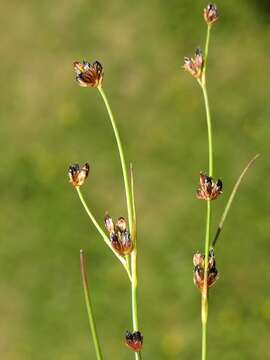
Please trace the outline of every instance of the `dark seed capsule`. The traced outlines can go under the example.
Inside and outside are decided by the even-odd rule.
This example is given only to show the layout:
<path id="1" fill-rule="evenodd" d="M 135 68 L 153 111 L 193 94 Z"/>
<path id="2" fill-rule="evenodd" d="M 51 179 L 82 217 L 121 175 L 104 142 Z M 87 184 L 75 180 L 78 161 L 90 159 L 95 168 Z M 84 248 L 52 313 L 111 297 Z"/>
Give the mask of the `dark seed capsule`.
<path id="1" fill-rule="evenodd" d="M 219 179 L 218 179 L 216 184 L 220 191 L 222 190 L 223 185 L 221 180 Z"/>
<path id="2" fill-rule="evenodd" d="M 90 168 L 88 163 L 87 163 L 81 167 L 77 164 L 70 165 L 68 171 L 68 173 L 70 181 L 74 187 L 79 187 L 85 183 L 83 182 L 87 179 L 89 172 Z"/>
<path id="3" fill-rule="evenodd" d="M 220 179 L 218 179 L 216 183 L 214 182 L 213 181 L 212 177 L 205 175 L 204 175 L 201 171 L 200 176 L 199 186 L 196 193 L 197 193 L 197 197 L 198 199 L 207 200 L 215 200 L 222 192 L 222 183 Z"/>
<path id="4" fill-rule="evenodd" d="M 199 290 L 203 291 L 204 287 L 205 265 L 205 256 L 199 253 L 196 253 L 193 258 L 194 268 L 193 276 L 193 280 L 195 285 Z M 213 250 L 212 248 L 209 253 L 207 272 L 207 288 L 209 288 L 215 284 L 219 277 L 218 272 L 216 268 L 216 263 Z"/>
<path id="5" fill-rule="evenodd" d="M 205 20 L 208 25 L 211 25 L 217 21 L 219 17 L 219 15 L 217 7 L 215 4 L 210 4 L 206 7 L 208 8 L 205 8 L 203 13 L 204 17 Z"/>
<path id="6" fill-rule="evenodd" d="M 143 338 L 142 334 L 138 331 L 134 332 L 133 334 L 128 331 L 127 331 L 125 336 L 126 344 L 127 346 L 135 352 L 139 352 L 142 348 L 143 344 Z"/>
<path id="7" fill-rule="evenodd" d="M 73 63 L 73 67 L 75 71 L 76 75 L 76 79 L 80 86 L 85 87 L 96 87 L 101 86 L 104 74 L 102 65 L 97 61 L 90 63 L 84 60 L 82 63 L 77 61 Z"/>
<path id="8" fill-rule="evenodd" d="M 124 231 L 121 235 L 121 239 L 123 250 L 124 255 L 128 255 L 132 252 L 133 248 L 133 243 L 131 239 L 131 237 L 128 231 Z"/>
<path id="9" fill-rule="evenodd" d="M 112 247 L 119 255 L 123 255 L 123 248 L 121 243 L 118 239 L 117 235 L 113 233 L 114 234 L 111 234 L 110 238 Z"/>

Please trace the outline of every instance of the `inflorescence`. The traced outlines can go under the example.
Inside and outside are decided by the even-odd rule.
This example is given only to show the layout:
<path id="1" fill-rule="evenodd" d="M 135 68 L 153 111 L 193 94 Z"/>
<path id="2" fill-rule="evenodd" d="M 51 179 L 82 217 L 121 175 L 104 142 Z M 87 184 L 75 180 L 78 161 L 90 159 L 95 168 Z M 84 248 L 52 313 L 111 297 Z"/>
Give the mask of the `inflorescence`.
<path id="1" fill-rule="evenodd" d="M 201 172 L 200 175 L 200 183 L 196 193 L 198 199 L 205 200 L 213 200 L 217 199 L 222 192 L 223 185 L 221 180 L 219 179 L 215 182 L 214 183 L 212 177 L 205 175 Z"/>
<path id="2" fill-rule="evenodd" d="M 194 273 L 193 277 L 194 283 L 197 287 L 199 289 L 202 291 L 204 286 L 205 263 L 205 258 L 204 254 L 196 253 L 193 258 L 194 269 Z M 216 268 L 216 263 L 213 249 L 211 249 L 209 253 L 208 261 L 207 278 L 207 288 L 210 288 L 218 280 L 219 276 L 218 272 Z"/>
<path id="3" fill-rule="evenodd" d="M 78 164 L 74 164 L 69 166 L 68 173 L 70 181 L 71 184 L 75 187 L 79 187 L 82 185 L 83 185 L 89 174 L 90 168 L 88 163 L 86 163 L 82 166 L 81 166 Z"/>
<path id="4" fill-rule="evenodd" d="M 102 65 L 97 61 L 92 62 L 94 63 L 90 63 L 86 61 L 80 62 L 77 61 L 73 63 L 73 65 L 76 75 L 76 79 L 80 86 L 85 87 L 91 87 L 95 88 L 101 86 L 102 84 L 104 73 Z"/>
<path id="5" fill-rule="evenodd" d="M 122 217 L 118 218 L 118 219 L 115 225 L 111 217 L 107 214 L 106 215 L 104 220 L 105 226 L 106 228 L 109 233 L 111 244 L 113 249 L 120 255 L 128 255 L 132 252 L 133 248 L 133 244 L 130 233 L 129 232 L 127 228 L 126 220 Z"/>
<path id="6" fill-rule="evenodd" d="M 219 13 L 216 5 L 214 4 L 210 4 L 206 7 L 208 8 L 205 8 L 203 13 L 204 17 L 205 20 L 208 25 L 211 25 L 217 21 L 219 17 Z"/>
<path id="7" fill-rule="evenodd" d="M 195 50 L 195 54 L 194 58 L 190 57 L 185 57 L 184 59 L 184 63 L 183 68 L 187 71 L 195 78 L 199 80 L 201 79 L 203 70 L 204 60 L 202 52 L 200 48 L 198 48 Z"/>
<path id="8" fill-rule="evenodd" d="M 127 346 L 135 352 L 139 352 L 142 348 L 143 344 L 143 338 L 142 334 L 138 331 L 132 333 L 128 331 L 127 330 L 125 337 L 125 341 Z"/>

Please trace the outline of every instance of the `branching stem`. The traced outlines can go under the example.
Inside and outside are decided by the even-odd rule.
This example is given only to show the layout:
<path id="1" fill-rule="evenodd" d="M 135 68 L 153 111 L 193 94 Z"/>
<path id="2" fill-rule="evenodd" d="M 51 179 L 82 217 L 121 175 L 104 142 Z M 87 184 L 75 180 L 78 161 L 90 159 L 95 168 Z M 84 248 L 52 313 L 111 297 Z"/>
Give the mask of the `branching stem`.
<path id="1" fill-rule="evenodd" d="M 77 192 L 81 202 L 87 214 L 99 233 L 101 233 L 100 234 L 108 247 L 112 250 L 115 255 L 119 260 L 122 264 L 127 272 L 128 275 L 130 280 L 131 280 L 131 276 L 130 271 L 127 264 L 126 260 L 115 251 L 111 246 L 110 240 L 109 239 L 98 223 L 94 216 L 88 207 L 85 201 L 81 191 L 79 187 L 76 187 Z"/>
<path id="2" fill-rule="evenodd" d="M 106 108 L 109 116 L 114 133 L 117 145 L 120 158 L 125 189 L 127 207 L 129 228 L 131 232 L 132 238 L 133 243 L 134 241 L 134 249 L 130 255 L 131 259 L 131 292 L 132 314 L 133 331 L 139 331 L 138 314 L 138 310 L 137 291 L 138 287 L 137 264 L 137 253 L 136 230 L 136 218 L 134 197 L 133 174 L 131 172 L 131 189 L 130 186 L 129 179 L 122 145 L 120 137 L 116 123 L 109 103 L 105 93 L 101 85 L 98 89 L 104 102 Z M 135 359 L 138 360 L 142 359 L 141 353 L 135 353 Z M 127 259 L 127 265 L 129 262 Z"/>
<path id="3" fill-rule="evenodd" d="M 98 89 L 101 95 L 108 113 L 114 133 L 117 145 L 121 163 L 122 171 L 124 182 L 126 198 L 128 215 L 128 220 L 130 228 L 132 228 L 133 219 L 132 218 L 132 205 L 130 188 L 127 169 L 123 150 L 122 144 L 113 114 L 106 95 L 101 85 Z"/>

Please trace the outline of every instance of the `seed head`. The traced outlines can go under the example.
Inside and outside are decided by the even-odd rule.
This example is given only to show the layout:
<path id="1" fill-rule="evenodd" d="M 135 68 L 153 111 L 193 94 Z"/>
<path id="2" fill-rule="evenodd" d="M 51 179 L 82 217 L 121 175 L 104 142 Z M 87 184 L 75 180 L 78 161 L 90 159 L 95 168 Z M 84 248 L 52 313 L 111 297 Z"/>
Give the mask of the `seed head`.
<path id="1" fill-rule="evenodd" d="M 101 86 L 104 74 L 103 68 L 101 64 L 97 61 L 91 63 L 84 61 L 81 63 L 77 61 L 73 63 L 73 67 L 75 71 L 76 75 L 76 79 L 80 86 L 85 87 L 96 87 Z"/>
<path id="2" fill-rule="evenodd" d="M 81 168 L 79 164 L 74 164 L 69 166 L 68 173 L 70 181 L 71 184 L 75 187 L 79 187 L 84 184 L 84 183 L 88 176 L 90 168 L 88 163 L 85 163 Z"/>
<path id="3" fill-rule="evenodd" d="M 209 4 L 204 10 L 203 15 L 206 22 L 209 26 L 216 22 L 218 20 L 219 16 L 218 10 L 216 5 L 214 4 Z"/>
<path id="4" fill-rule="evenodd" d="M 142 334 L 138 331 L 132 333 L 128 331 L 127 330 L 125 337 L 125 341 L 127 346 L 135 352 L 139 352 L 142 348 L 143 344 L 143 338 Z"/>
<path id="5" fill-rule="evenodd" d="M 113 248 L 118 254 L 123 256 L 125 255 L 129 255 L 133 250 L 133 243 L 129 232 L 127 228 L 126 221 L 123 217 L 118 218 L 118 219 L 115 225 L 111 217 L 107 214 L 106 215 L 104 220 L 105 226 L 110 235 L 111 244 Z"/>
<path id="6" fill-rule="evenodd" d="M 196 253 L 193 258 L 194 267 L 193 278 L 195 286 L 202 291 L 204 287 L 204 278 L 205 262 L 205 258 L 204 254 Z M 216 268 L 216 263 L 213 249 L 211 249 L 209 253 L 208 261 L 207 278 L 207 287 L 209 288 L 215 284 L 219 277 L 218 271 Z"/>
<path id="7" fill-rule="evenodd" d="M 194 58 L 185 57 L 184 59 L 184 63 L 183 68 L 190 73 L 193 77 L 197 79 L 201 79 L 202 75 L 203 66 L 204 62 L 203 55 L 201 49 L 197 48 L 195 52 L 195 54 Z"/>
<path id="8" fill-rule="evenodd" d="M 205 175 L 201 172 L 200 175 L 200 182 L 199 186 L 197 190 L 197 197 L 198 199 L 207 200 L 215 200 L 222 192 L 223 185 L 221 180 L 219 179 L 215 182 L 213 182 L 212 177 Z"/>

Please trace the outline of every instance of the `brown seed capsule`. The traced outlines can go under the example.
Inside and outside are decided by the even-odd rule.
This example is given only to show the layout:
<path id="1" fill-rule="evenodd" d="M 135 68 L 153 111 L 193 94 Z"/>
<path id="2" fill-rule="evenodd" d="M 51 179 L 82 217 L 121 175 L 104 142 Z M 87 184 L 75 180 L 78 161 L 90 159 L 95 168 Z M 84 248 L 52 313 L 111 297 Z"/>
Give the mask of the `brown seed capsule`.
<path id="1" fill-rule="evenodd" d="M 122 233 L 121 234 L 121 240 L 123 252 L 124 255 L 128 255 L 132 252 L 133 248 L 133 243 L 131 239 L 131 237 L 128 231 L 127 230 Z"/>
<path id="2" fill-rule="evenodd" d="M 202 52 L 199 48 L 197 49 L 196 49 L 194 58 L 185 57 L 184 59 L 184 63 L 183 68 L 190 73 L 193 77 L 197 79 L 201 79 L 204 61 L 202 53 Z"/>
<path id="3" fill-rule="evenodd" d="M 111 243 L 112 247 L 119 255 L 123 255 L 123 248 L 122 244 L 119 240 L 117 235 L 114 233 L 113 232 L 110 236 Z"/>
<path id="4" fill-rule="evenodd" d="M 196 193 L 198 199 L 205 200 L 213 200 L 217 199 L 220 194 L 222 194 L 222 190 L 223 186 L 222 182 L 219 178 L 216 182 L 213 182 L 212 177 L 205 175 L 201 172 L 200 175 L 200 183 Z"/>
<path id="5" fill-rule="evenodd" d="M 217 7 L 215 4 L 209 4 L 204 10 L 203 15 L 205 20 L 208 25 L 211 25 L 217 21 L 219 17 L 219 15 Z"/>
<path id="6" fill-rule="evenodd" d="M 127 346 L 135 352 L 140 352 L 143 346 L 143 338 L 142 334 L 138 331 L 132 333 L 128 331 L 127 330 L 125 337 L 125 341 Z"/>
<path id="7" fill-rule="evenodd" d="M 104 221 L 105 225 L 105 226 L 107 230 L 110 234 L 114 233 L 115 229 L 114 224 L 112 218 L 108 215 L 110 214 L 106 214 Z"/>
<path id="8" fill-rule="evenodd" d="M 127 227 L 125 219 L 122 217 L 118 218 L 118 219 L 116 223 L 116 228 L 121 232 L 122 232 L 126 231 Z"/>
<path id="9" fill-rule="evenodd" d="M 111 244 L 114 249 L 118 254 L 123 256 L 125 255 L 129 255 L 133 250 L 133 243 L 129 232 L 127 229 L 126 221 L 123 217 L 119 217 L 115 225 L 111 217 L 107 214 L 104 220 L 105 226 L 110 235 Z"/>
<path id="10" fill-rule="evenodd" d="M 70 165 L 68 171 L 70 182 L 74 187 L 79 187 L 84 184 L 85 181 L 88 176 L 90 168 L 88 162 L 81 167 L 77 164 Z"/>
<path id="11" fill-rule="evenodd" d="M 196 266 L 203 267 L 204 267 L 204 255 L 200 254 L 201 253 L 196 253 L 193 257 L 193 263 L 196 268 Z"/>
<path id="12" fill-rule="evenodd" d="M 204 274 L 205 266 L 204 262 L 205 256 L 199 253 L 196 253 L 193 258 L 194 268 L 193 278 L 195 286 L 202 291 L 204 287 Z M 218 270 L 216 269 L 216 265 L 213 248 L 209 253 L 208 261 L 207 280 L 207 287 L 209 288 L 213 285 L 215 284 L 219 277 Z"/>
<path id="13" fill-rule="evenodd" d="M 84 61 L 81 63 L 77 61 L 73 63 L 73 67 L 75 71 L 76 75 L 76 79 L 81 87 L 96 87 L 101 86 L 104 74 L 103 68 L 101 64 L 97 61 L 91 63 Z"/>

